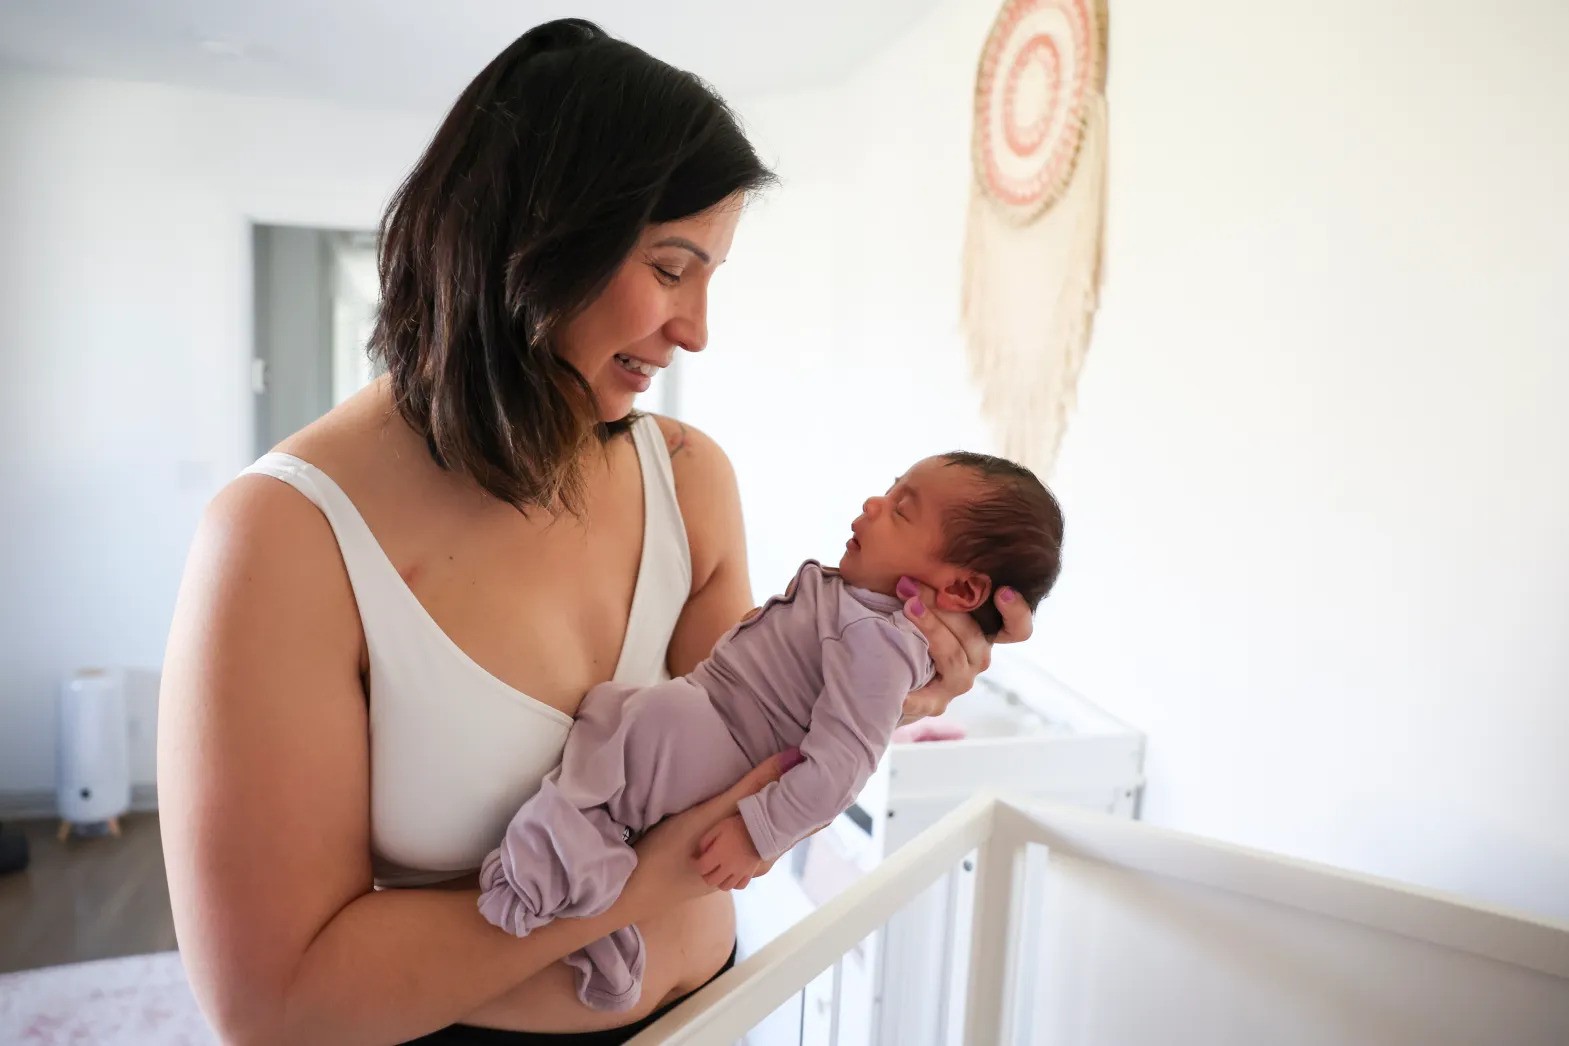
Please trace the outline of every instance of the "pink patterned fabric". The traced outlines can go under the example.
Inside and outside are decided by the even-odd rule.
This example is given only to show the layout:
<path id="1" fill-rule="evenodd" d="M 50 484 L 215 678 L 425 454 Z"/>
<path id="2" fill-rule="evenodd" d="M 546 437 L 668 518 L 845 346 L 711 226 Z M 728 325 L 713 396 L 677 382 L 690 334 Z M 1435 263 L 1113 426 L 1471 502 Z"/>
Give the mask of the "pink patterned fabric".
<path id="1" fill-rule="evenodd" d="M 15 1046 L 206 1046 L 219 1041 L 201 1014 L 188 985 L 178 952 L 163 953 L 72 964 L 0 975 L 0 1043 Z"/>

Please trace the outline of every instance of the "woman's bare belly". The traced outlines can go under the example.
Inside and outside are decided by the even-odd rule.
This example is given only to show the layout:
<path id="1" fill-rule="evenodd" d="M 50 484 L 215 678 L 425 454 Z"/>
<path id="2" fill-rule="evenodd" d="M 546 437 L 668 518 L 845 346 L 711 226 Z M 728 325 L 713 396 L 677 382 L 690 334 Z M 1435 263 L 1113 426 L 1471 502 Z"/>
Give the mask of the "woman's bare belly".
<path id="1" fill-rule="evenodd" d="M 623 1026 L 646 1016 L 665 1003 L 695 990 L 717 973 L 731 953 L 735 937 L 734 908 L 729 894 L 720 893 L 701 898 L 639 924 L 646 947 L 646 966 L 641 999 L 633 1009 L 619 1013 L 602 1013 L 588 1009 L 577 998 L 574 970 L 559 962 L 462 1019 L 462 1023 L 512 1030 L 542 1032 L 590 1031 Z"/>

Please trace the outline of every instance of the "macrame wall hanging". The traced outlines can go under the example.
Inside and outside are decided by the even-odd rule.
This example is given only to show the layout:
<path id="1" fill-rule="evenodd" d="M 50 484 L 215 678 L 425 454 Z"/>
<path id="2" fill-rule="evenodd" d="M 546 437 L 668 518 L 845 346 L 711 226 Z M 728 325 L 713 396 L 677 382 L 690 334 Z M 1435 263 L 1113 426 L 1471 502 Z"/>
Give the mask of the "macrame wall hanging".
<path id="1" fill-rule="evenodd" d="M 981 387 L 983 412 L 999 436 L 1003 453 L 1047 476 L 1055 462 L 1090 338 L 1100 282 L 1106 188 L 1107 112 L 1105 97 L 1107 14 L 1104 0 L 1007 0 L 994 23 L 980 59 L 975 91 L 972 144 L 974 170 L 965 246 L 962 311 L 972 372 Z"/>

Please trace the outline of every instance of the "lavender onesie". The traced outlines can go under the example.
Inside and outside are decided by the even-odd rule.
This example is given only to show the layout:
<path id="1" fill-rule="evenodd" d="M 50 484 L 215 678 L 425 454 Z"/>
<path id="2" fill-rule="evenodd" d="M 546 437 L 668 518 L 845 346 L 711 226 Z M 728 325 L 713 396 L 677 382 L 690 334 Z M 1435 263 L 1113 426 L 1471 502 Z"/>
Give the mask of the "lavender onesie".
<path id="1" fill-rule="evenodd" d="M 489 921 L 520 937 L 555 918 L 595 916 L 612 906 L 637 862 L 629 841 L 639 832 L 730 787 L 752 767 L 783 749 L 799 746 L 805 761 L 740 804 L 740 813 L 760 857 L 770 861 L 843 811 L 860 791 L 886 748 L 907 694 L 929 681 L 934 671 L 925 637 L 903 616 L 901 600 L 849 585 L 833 570 L 807 560 L 783 596 L 773 598 L 724 636 L 709 657 L 687 676 L 646 687 L 606 682 L 590 691 L 581 704 L 559 766 L 513 817 L 500 848 L 488 855 L 481 870 L 480 910 Z M 565 959 L 577 972 L 579 997 L 593 1009 L 617 1011 L 636 1005 L 644 964 L 643 940 L 634 925 L 597 941 Z"/>

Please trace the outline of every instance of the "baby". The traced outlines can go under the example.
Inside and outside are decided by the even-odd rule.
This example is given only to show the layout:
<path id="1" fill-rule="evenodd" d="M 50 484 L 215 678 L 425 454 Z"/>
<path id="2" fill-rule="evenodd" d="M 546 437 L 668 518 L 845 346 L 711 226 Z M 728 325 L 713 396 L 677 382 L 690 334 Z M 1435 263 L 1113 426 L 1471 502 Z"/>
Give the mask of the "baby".
<path id="1" fill-rule="evenodd" d="M 555 918 L 595 916 L 612 905 L 637 862 L 630 840 L 662 819 L 721 792 L 771 754 L 797 747 L 800 753 L 783 777 L 740 803 L 739 813 L 716 826 L 703 838 L 697 863 L 708 884 L 724 890 L 744 886 L 761 867 L 848 808 L 873 772 L 897 724 L 906 695 L 928 683 L 934 670 L 924 635 L 902 613 L 901 578 L 918 579 L 936 590 L 936 609 L 969 612 L 989 637 L 1002 629 L 992 592 L 1007 586 L 1033 609 L 1053 586 L 1059 571 L 1064 518 L 1054 497 L 1028 469 L 988 455 L 958 452 L 923 460 L 862 508 L 837 570 L 806 561 L 785 593 L 748 614 L 689 675 L 643 688 L 606 682 L 583 697 L 560 764 L 511 820 L 502 845 L 484 859 L 479 908 L 488 921 L 520 937 Z M 618 1011 L 636 1005 L 645 955 L 637 927 L 627 927 L 566 958 L 576 971 L 579 997 L 592 1009 Z"/>

